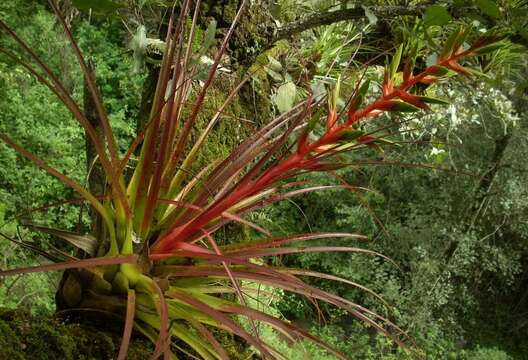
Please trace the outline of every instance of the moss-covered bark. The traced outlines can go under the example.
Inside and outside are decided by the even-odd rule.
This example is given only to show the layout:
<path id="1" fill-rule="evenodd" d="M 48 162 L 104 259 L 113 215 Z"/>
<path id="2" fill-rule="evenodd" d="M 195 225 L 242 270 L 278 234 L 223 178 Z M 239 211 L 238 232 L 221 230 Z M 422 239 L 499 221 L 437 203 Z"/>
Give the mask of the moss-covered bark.
<path id="1" fill-rule="evenodd" d="M 112 331 L 93 324 L 86 324 L 70 323 L 55 317 L 33 316 L 26 312 L 19 311 L 15 312 L 0 312 L 0 360 L 53 360 L 57 359 L 70 360 L 93 360 L 115 359 L 118 353 L 121 339 L 117 331 Z M 131 343 L 127 359 L 138 360 L 148 359 L 153 349 L 151 343 L 141 338 L 134 338 Z"/>

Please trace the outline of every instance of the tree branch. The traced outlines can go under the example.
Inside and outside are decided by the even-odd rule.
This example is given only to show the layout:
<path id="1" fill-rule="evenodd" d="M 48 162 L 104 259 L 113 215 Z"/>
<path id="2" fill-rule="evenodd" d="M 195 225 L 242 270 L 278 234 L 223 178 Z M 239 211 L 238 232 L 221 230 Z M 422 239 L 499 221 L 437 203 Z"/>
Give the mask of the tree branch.
<path id="1" fill-rule="evenodd" d="M 274 43 L 280 40 L 289 38 L 306 30 L 343 21 L 355 20 L 367 17 L 364 7 L 355 7 L 355 8 L 310 14 L 298 20 L 283 26 L 274 30 L 273 35 L 269 40 L 262 48 L 263 51 L 272 47 Z M 427 8 L 435 3 L 434 1 L 425 1 L 417 5 L 411 6 L 377 6 L 367 8 L 370 12 L 382 21 L 386 21 L 397 16 L 423 16 Z M 453 18 L 457 19 L 466 16 L 471 10 L 475 11 L 475 8 L 449 8 L 447 9 Z M 517 33 L 508 38 L 514 43 L 528 47 L 528 41 Z M 489 19 L 491 27 L 495 25 L 495 19 Z"/>
<path id="2" fill-rule="evenodd" d="M 322 13 L 317 13 L 309 15 L 299 20 L 277 29 L 271 42 L 272 43 L 292 36 L 303 31 L 323 25 L 328 25 L 342 21 L 358 19 L 366 17 L 365 9 L 359 6 L 355 8 L 338 10 Z M 367 8 L 377 17 L 383 19 L 399 16 L 409 15 L 414 16 L 420 15 L 424 12 L 428 5 L 423 4 L 415 6 L 380 6 Z"/>

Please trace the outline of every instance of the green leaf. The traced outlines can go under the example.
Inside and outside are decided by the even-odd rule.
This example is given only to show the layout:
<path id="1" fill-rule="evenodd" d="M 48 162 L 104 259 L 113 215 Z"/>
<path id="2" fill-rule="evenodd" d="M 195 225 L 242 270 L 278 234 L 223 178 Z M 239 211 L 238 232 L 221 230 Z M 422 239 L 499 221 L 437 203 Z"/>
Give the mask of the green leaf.
<path id="1" fill-rule="evenodd" d="M 144 25 L 140 25 L 137 29 L 135 34 L 132 39 L 130 43 L 130 47 L 133 51 L 133 73 L 136 74 L 143 68 L 146 59 L 145 55 L 146 55 L 147 46 L 146 29 Z"/>
<path id="2" fill-rule="evenodd" d="M 445 43 L 440 57 L 443 58 L 450 56 L 454 51 L 460 47 L 467 37 L 469 33 L 469 28 L 460 27 L 457 31 L 453 32 L 446 41 Z"/>
<path id="3" fill-rule="evenodd" d="M 525 39 L 528 40 L 528 31 L 524 29 L 519 29 L 521 30 L 518 30 L 519 35 Z"/>
<path id="4" fill-rule="evenodd" d="M 401 61 L 401 58 L 403 50 L 403 44 L 400 44 L 400 45 L 395 53 L 390 66 L 390 78 L 393 79 L 397 71 L 399 65 Z"/>
<path id="5" fill-rule="evenodd" d="M 326 90 L 324 82 L 323 82 L 319 80 L 315 80 L 311 85 L 310 88 L 311 86 L 312 95 L 314 100 L 317 101 L 321 99 L 325 96 L 326 96 Z"/>
<path id="6" fill-rule="evenodd" d="M 334 110 L 336 108 L 339 101 L 339 97 L 341 84 L 341 78 L 339 75 L 335 85 L 331 99 L 331 105 Z"/>
<path id="7" fill-rule="evenodd" d="M 281 72 L 283 68 L 282 67 L 281 63 L 278 61 L 273 57 L 269 55 L 268 56 L 268 61 L 269 61 L 267 65 L 268 68 L 276 72 Z"/>
<path id="8" fill-rule="evenodd" d="M 27 226 L 37 231 L 53 235 L 62 239 L 68 242 L 74 246 L 84 251 L 92 256 L 94 256 L 96 252 L 98 241 L 96 238 L 90 235 L 83 235 L 59 229 L 55 229 L 46 227 L 39 226 L 32 224 L 27 224 Z"/>
<path id="9" fill-rule="evenodd" d="M 437 67 L 436 71 L 434 75 L 439 77 L 448 75 L 448 74 L 452 71 L 448 69 L 448 68 L 440 66 L 437 66 Z"/>
<path id="10" fill-rule="evenodd" d="M 405 112 L 416 112 L 421 111 L 421 109 L 413 105 L 400 101 L 394 101 L 394 104 L 390 111 Z"/>
<path id="11" fill-rule="evenodd" d="M 425 96 L 421 96 L 415 95 L 419 100 L 427 104 L 435 104 L 448 105 L 451 103 L 448 101 L 443 99 L 430 97 Z"/>
<path id="12" fill-rule="evenodd" d="M 283 69 L 281 63 L 271 56 L 269 55 L 266 57 L 268 58 L 268 62 L 267 63 L 264 67 L 265 71 L 276 81 L 278 82 L 282 82 L 284 81 L 283 77 L 280 73 Z"/>
<path id="13" fill-rule="evenodd" d="M 441 58 L 448 57 L 453 51 L 454 44 L 462 29 L 458 29 L 458 30 L 452 33 L 445 42 L 442 50 L 440 56 Z"/>
<path id="14" fill-rule="evenodd" d="M 381 138 L 377 138 L 375 142 L 380 143 L 386 144 L 393 145 L 400 147 L 401 147 L 401 144 L 398 144 L 393 141 L 389 140 L 385 138 L 379 137 Z"/>
<path id="15" fill-rule="evenodd" d="M 479 54 L 487 54 L 493 52 L 502 48 L 503 46 L 504 48 L 504 43 L 498 42 L 499 43 L 495 43 L 481 47 L 473 51 L 476 53 Z"/>
<path id="16" fill-rule="evenodd" d="M 370 80 L 368 78 L 361 86 L 358 91 L 358 95 L 364 97 L 366 94 L 369 88 L 370 84 Z"/>
<path id="17" fill-rule="evenodd" d="M 443 26 L 449 23 L 452 18 L 448 11 L 443 6 L 437 5 L 432 5 L 426 9 L 424 16 L 424 23 L 427 27 L 434 26 Z"/>
<path id="18" fill-rule="evenodd" d="M 280 112 L 283 113 L 289 111 L 293 107 L 297 92 L 297 88 L 293 82 L 289 82 L 284 84 L 279 87 L 275 96 L 274 99 L 275 104 Z"/>
<path id="19" fill-rule="evenodd" d="M 203 41 L 202 48 L 204 52 L 210 48 L 213 44 L 215 37 L 217 27 L 217 23 L 216 20 L 212 20 L 209 24 L 204 35 Z"/>
<path id="20" fill-rule="evenodd" d="M 501 13 L 500 9 L 497 4 L 493 1 L 489 0 L 476 0 L 476 4 L 483 13 L 489 16 L 494 18 L 498 18 L 501 17 Z"/>
<path id="21" fill-rule="evenodd" d="M 284 80 L 282 75 L 278 73 L 266 66 L 264 68 L 266 72 L 273 80 L 277 82 L 281 82 Z"/>
<path id="22" fill-rule="evenodd" d="M 307 131 L 309 132 L 313 130 L 319 122 L 326 110 L 324 107 L 321 107 L 312 117 L 308 123 L 307 126 Z"/>
<path id="23" fill-rule="evenodd" d="M 126 7 L 125 5 L 119 2 L 110 0 L 73 0 L 74 6 L 81 10 L 87 11 L 91 10 L 97 13 L 106 14 L 114 11 L 120 8 Z"/>
<path id="24" fill-rule="evenodd" d="M 349 142 L 355 140 L 360 137 L 365 135 L 365 132 L 361 130 L 351 129 L 345 129 L 342 133 L 341 137 L 339 139 L 340 142 Z"/>
<path id="25" fill-rule="evenodd" d="M 357 94 L 352 101 L 351 105 L 350 106 L 355 109 L 357 109 L 361 106 L 363 102 L 370 85 L 370 80 L 365 80 L 359 89 Z"/>

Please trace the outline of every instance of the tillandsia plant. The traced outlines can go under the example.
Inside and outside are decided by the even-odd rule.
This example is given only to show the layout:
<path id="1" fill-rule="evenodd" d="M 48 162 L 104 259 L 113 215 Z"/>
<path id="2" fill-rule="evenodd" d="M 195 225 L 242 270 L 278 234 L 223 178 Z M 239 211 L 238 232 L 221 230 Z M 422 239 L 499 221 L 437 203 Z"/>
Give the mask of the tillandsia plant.
<path id="1" fill-rule="evenodd" d="M 314 186 L 298 180 L 298 175 L 309 172 L 330 172 L 348 165 L 341 155 L 366 146 L 378 148 L 386 139 L 360 130 L 358 124 L 386 112 L 409 112 L 429 110 L 428 104 L 444 101 L 412 94 L 416 84 L 431 84 L 457 73 L 469 76 L 471 70 L 461 66 L 459 60 L 496 50 L 497 37 L 481 37 L 470 46 L 464 45 L 469 31 L 461 28 L 449 37 L 436 63 L 419 73 L 413 73 L 415 52 L 400 45 L 386 70 L 379 99 L 363 106 L 370 83 L 360 79 L 344 111 L 338 111 L 339 81 L 328 101 L 310 96 L 287 112 L 270 121 L 235 148 L 230 155 L 194 171 L 193 167 L 209 133 L 247 79 L 243 81 L 232 91 L 202 132 L 190 142 L 192 132 L 236 24 L 241 17 L 244 1 L 217 52 L 205 81 L 199 85 L 193 81 L 199 65 L 192 46 L 197 24 L 199 1 L 195 4 L 191 25 L 186 21 L 192 9 L 190 0 L 183 0 L 179 15 L 170 16 L 160 71 L 149 120 L 124 154 L 120 153 L 101 96 L 94 79 L 55 1 L 49 0 L 50 4 L 63 28 L 82 69 L 102 127 L 101 137 L 57 77 L 29 46 L 1 20 L 0 29 L 15 41 L 31 62 L 2 47 L 0 52 L 17 62 L 55 93 L 84 129 L 96 152 L 107 181 L 105 194 L 94 194 L 17 144 L 7 134 L 0 134 L 0 139 L 20 154 L 76 191 L 102 219 L 102 229 L 90 237 L 53 229 L 41 229 L 65 239 L 85 252 L 83 258 L 42 266 L 2 271 L 0 276 L 50 270 L 79 269 L 82 291 L 64 300 L 70 307 L 96 309 L 123 315 L 124 335 L 118 358 L 124 360 L 133 328 L 156 343 L 153 357 L 178 358 L 171 351 L 172 340 L 177 339 L 202 359 L 228 359 L 228 353 L 214 335 L 220 330 L 239 336 L 265 359 L 282 359 L 281 355 L 258 336 L 257 324 L 267 324 L 292 341 L 303 339 L 312 341 L 342 360 L 346 357 L 316 337 L 283 320 L 251 307 L 247 299 L 255 294 L 253 284 L 260 284 L 305 296 L 314 302 L 323 301 L 346 311 L 403 345 L 408 339 L 404 332 L 388 320 L 353 302 L 310 285 L 302 280 L 303 276 L 339 281 L 371 292 L 360 285 L 335 276 L 309 271 L 272 266 L 256 259 L 278 255 L 314 252 L 357 252 L 386 258 L 381 254 L 365 249 L 341 246 L 309 246 L 303 244 L 313 239 L 364 238 L 354 233 L 314 233 L 275 237 L 265 229 L 245 219 L 245 215 L 279 201 L 310 192 L 336 188 L 356 189 L 342 180 L 335 186 Z M 263 234 L 261 238 L 248 242 L 219 245 L 215 239 L 216 232 L 230 222 L 242 223 Z M 141 151 L 132 175 L 128 177 L 125 170 L 140 145 Z"/>

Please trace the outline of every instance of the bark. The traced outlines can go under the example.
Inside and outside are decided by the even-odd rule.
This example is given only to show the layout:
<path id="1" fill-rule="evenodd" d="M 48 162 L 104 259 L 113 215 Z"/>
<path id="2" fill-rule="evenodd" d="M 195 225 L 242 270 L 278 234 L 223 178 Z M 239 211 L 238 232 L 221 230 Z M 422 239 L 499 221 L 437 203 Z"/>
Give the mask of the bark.
<path id="1" fill-rule="evenodd" d="M 470 226 L 473 226 L 477 220 L 481 210 L 484 204 L 487 200 L 489 196 L 492 185 L 500 168 L 501 163 L 512 135 L 511 132 L 495 139 L 495 146 L 490 165 L 487 171 L 485 172 L 480 181 L 475 192 L 475 199 L 469 214 L 472 216 Z"/>
<path id="2" fill-rule="evenodd" d="M 346 9 L 312 14 L 292 23 L 286 25 L 277 29 L 271 41 L 273 43 L 279 40 L 288 38 L 299 33 L 319 26 L 328 25 L 343 21 L 355 20 L 367 17 L 364 7 L 355 7 L 357 8 Z M 428 5 L 422 5 L 413 6 L 382 6 L 370 7 L 367 9 L 378 18 L 382 20 L 387 20 L 399 16 L 418 16 L 422 15 Z"/>
<path id="3" fill-rule="evenodd" d="M 151 64 L 147 63 L 147 77 L 144 84 L 141 98 L 141 102 L 137 120 L 136 128 L 138 134 L 144 130 L 150 118 L 150 111 L 152 107 L 154 95 L 159 74 L 159 67 Z M 140 147 L 139 146 L 135 153 L 139 154 Z"/>
<path id="4" fill-rule="evenodd" d="M 85 270 L 67 270 L 64 272 L 56 294 L 56 299 L 57 309 L 62 309 L 73 308 L 79 305 L 83 299 L 84 285 L 90 281 L 91 277 Z M 94 146 L 89 139 L 88 134 L 85 135 L 86 147 L 86 164 L 88 184 L 88 188 L 92 194 L 104 195 L 106 186 L 106 177 L 101 165 L 97 158 L 97 154 Z M 84 112 L 85 116 L 101 138 L 104 136 L 100 119 L 96 109 L 95 103 L 85 78 L 84 83 L 84 94 L 83 98 Z M 102 218 L 95 210 L 90 207 L 91 232 L 94 237 L 99 240 L 98 249 L 98 255 L 103 255 L 105 251 L 105 231 Z M 85 254 L 79 250 L 76 257 L 83 258 Z M 94 66 L 91 60 L 88 64 L 92 72 L 94 71 Z"/>
<path id="5" fill-rule="evenodd" d="M 245 65 L 251 65 L 255 60 L 257 55 L 268 49 L 272 48 L 277 41 L 291 38 L 300 33 L 320 26 L 333 24 L 344 21 L 356 21 L 368 17 L 363 7 L 357 6 L 353 8 L 309 14 L 293 22 L 278 27 L 270 15 L 267 22 L 260 21 L 260 31 L 251 35 L 254 39 L 248 42 L 258 45 L 253 51 L 254 55 L 239 61 Z M 435 1 L 425 1 L 416 5 L 389 5 L 368 7 L 369 11 L 378 18 L 377 31 L 369 35 L 365 42 L 374 43 L 380 52 L 391 50 L 394 45 L 389 23 L 401 16 L 413 16 L 422 17 L 429 6 L 434 5 Z M 451 6 L 446 9 L 454 19 L 466 18 L 470 16 L 478 16 L 482 18 L 480 11 L 475 7 L 461 7 Z M 528 39 L 517 33 L 513 33 L 507 38 L 513 43 L 528 47 Z M 490 28 L 499 24 L 496 18 L 484 17 Z M 369 59 L 358 59 L 363 62 Z"/>
<path id="6" fill-rule="evenodd" d="M 86 143 L 86 163 L 88 184 L 88 188 L 92 194 L 95 194 L 101 196 L 105 194 L 106 182 L 106 177 L 100 162 L 98 161 L 95 147 L 88 139 L 88 134 L 85 135 Z M 101 122 L 97 112 L 94 100 L 89 90 L 86 78 L 84 84 L 84 95 L 83 99 L 85 116 L 96 131 L 100 138 L 104 138 Z M 104 228 L 101 216 L 94 210 L 90 208 L 91 228 L 91 232 L 93 236 L 100 240 L 99 249 L 101 246 L 104 238 Z M 94 65 L 90 61 L 89 66 L 92 72 L 94 71 Z"/>

